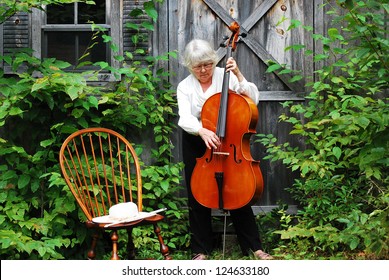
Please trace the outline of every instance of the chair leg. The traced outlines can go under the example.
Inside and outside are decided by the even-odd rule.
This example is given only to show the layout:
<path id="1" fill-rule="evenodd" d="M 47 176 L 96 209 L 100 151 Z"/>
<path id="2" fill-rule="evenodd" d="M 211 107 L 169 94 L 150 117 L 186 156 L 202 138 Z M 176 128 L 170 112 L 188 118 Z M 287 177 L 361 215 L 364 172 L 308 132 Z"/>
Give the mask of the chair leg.
<path id="1" fill-rule="evenodd" d="M 165 260 L 171 260 L 172 258 L 169 254 L 169 249 L 165 244 L 160 233 L 161 231 L 160 227 L 156 224 L 154 224 L 154 231 L 157 236 L 158 239 L 160 244 L 160 251 Z"/>
<path id="2" fill-rule="evenodd" d="M 118 255 L 118 235 L 116 230 L 114 230 L 111 235 L 112 245 L 112 253 L 111 260 L 118 260 L 120 259 Z"/>
<path id="3" fill-rule="evenodd" d="M 99 238 L 99 235 L 96 231 L 92 236 L 92 241 L 91 246 L 88 252 L 87 251 L 87 255 L 88 259 L 93 260 L 96 258 L 96 254 L 95 250 L 97 242 Z"/>
<path id="4" fill-rule="evenodd" d="M 128 237 L 127 248 L 127 259 L 132 260 L 136 259 L 135 258 L 135 247 L 132 236 L 132 228 L 127 230 Z"/>

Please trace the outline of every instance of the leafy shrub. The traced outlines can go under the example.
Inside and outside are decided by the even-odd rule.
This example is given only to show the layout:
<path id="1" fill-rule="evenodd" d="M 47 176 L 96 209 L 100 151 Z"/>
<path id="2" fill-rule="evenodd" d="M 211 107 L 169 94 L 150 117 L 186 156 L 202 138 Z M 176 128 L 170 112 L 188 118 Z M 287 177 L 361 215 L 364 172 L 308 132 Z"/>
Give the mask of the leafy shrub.
<path id="1" fill-rule="evenodd" d="M 327 36 L 312 33 L 313 38 L 323 44 L 323 53 L 316 54 L 309 50 L 305 51 L 307 55 L 314 55 L 314 62 L 326 62 L 323 68 L 316 70 L 314 82 L 306 84 L 311 90 L 307 96 L 305 104 L 282 103 L 290 112 L 280 116 L 280 121 L 289 123 L 294 127 L 289 134 L 301 137 L 304 141 L 304 147 L 294 147 L 289 143 L 278 143 L 277 138 L 272 135 L 259 135 L 259 141 L 265 145 L 269 154 L 267 158 L 273 160 L 280 160 L 292 170 L 300 173 L 300 177 L 289 190 L 300 206 L 298 225 L 292 225 L 287 229 L 278 231 L 283 239 L 288 240 L 300 250 L 311 244 L 308 251 L 319 256 L 336 256 L 346 251 L 350 254 L 361 252 L 371 258 L 384 258 L 388 256 L 389 216 L 389 106 L 388 102 L 389 66 L 387 17 L 389 10 L 387 1 L 366 1 L 338 0 L 338 6 L 329 12 L 334 18 L 337 28 L 330 28 Z M 269 71 L 281 70 L 285 66 L 274 64 L 269 67 Z M 302 46 L 293 46 L 289 48 L 299 50 Z M 341 9 L 344 15 L 337 15 Z"/>
<path id="2" fill-rule="evenodd" d="M 127 64 L 119 69 L 110 69 L 106 63 L 101 62 L 96 64 L 101 70 L 79 73 L 64 71 L 70 64 L 51 58 L 41 60 L 31 56 L 31 50 L 19 50 L 15 54 L 1 57 L 15 71 L 16 75 L 5 75 L 0 68 L 0 186 L 0 221 L 2 225 L 0 232 L 0 254 L 2 259 L 83 259 L 90 240 L 85 228 L 82 223 L 86 219 L 77 206 L 60 173 L 58 161 L 58 152 L 62 143 L 69 134 L 81 128 L 96 126 L 108 127 L 117 131 L 128 137 L 134 144 L 141 159 L 148 162 L 142 164 L 146 211 L 164 207 L 169 208 L 166 212 L 167 219 L 161 226 L 168 245 L 173 248 L 186 247 L 188 242 L 187 225 L 181 221 L 186 214 L 182 206 L 185 200 L 176 196 L 180 190 L 182 163 L 172 163 L 170 135 L 174 127 L 170 120 L 174 115 L 174 102 L 167 79 L 170 74 L 162 69 L 156 69 L 157 61 L 169 59 L 174 53 L 162 55 L 156 58 L 144 54 L 144 64 L 132 59 L 132 53 L 125 54 Z M 122 81 L 110 88 L 91 85 L 99 71 L 107 71 L 123 77 Z M 135 13 L 148 15 L 152 23 L 157 15 L 153 1 L 146 2 L 143 10 L 138 9 Z M 136 245 L 143 246 L 153 238 L 146 230 L 134 232 Z M 146 142 L 141 142 L 145 135 L 151 135 Z M 124 57 L 115 57 L 124 63 Z M 110 36 L 103 35 L 108 43 Z M 152 24 L 146 24 L 147 28 L 152 29 Z M 95 32 L 105 33 L 101 28 Z M 139 43 L 139 37 L 133 41 Z M 135 52 L 142 53 L 140 48 Z"/>

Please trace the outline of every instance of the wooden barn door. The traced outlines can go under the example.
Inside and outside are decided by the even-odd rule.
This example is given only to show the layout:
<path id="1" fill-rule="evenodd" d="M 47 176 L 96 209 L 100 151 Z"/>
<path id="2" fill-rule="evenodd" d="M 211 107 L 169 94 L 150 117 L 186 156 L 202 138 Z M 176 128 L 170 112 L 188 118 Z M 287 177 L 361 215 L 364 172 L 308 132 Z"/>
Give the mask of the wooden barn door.
<path id="1" fill-rule="evenodd" d="M 292 76 L 284 75 L 278 75 L 266 72 L 270 60 L 285 64 L 293 69 L 301 71 L 302 77 L 312 73 L 313 64 L 310 58 L 304 57 L 304 53 L 294 53 L 290 51 L 284 51 L 286 47 L 295 44 L 306 45 L 310 47 L 311 43 L 302 28 L 290 30 L 288 28 L 293 20 L 298 20 L 305 25 L 312 25 L 313 1 L 275 0 L 194 0 L 188 1 L 170 0 L 165 7 L 165 12 L 161 12 L 159 31 L 163 30 L 161 26 L 165 26 L 167 32 L 159 32 L 159 47 L 171 50 L 177 50 L 180 55 L 189 41 L 194 38 L 204 39 L 210 42 L 217 49 L 220 60 L 220 66 L 224 67 L 226 50 L 219 47 L 223 41 L 223 37 L 230 34 L 228 27 L 233 21 L 237 21 L 241 27 L 241 31 L 247 34 L 240 42 L 234 55 L 242 72 L 247 80 L 256 84 L 261 94 L 261 98 L 258 106 L 260 115 L 257 129 L 257 133 L 272 134 L 282 141 L 287 140 L 298 145 L 300 139 L 292 139 L 289 133 L 290 127 L 279 123 L 278 118 L 284 111 L 280 103 L 287 101 L 304 102 L 304 80 L 294 84 L 288 81 Z M 282 202 L 292 206 L 294 202 L 286 188 L 291 187 L 294 180 L 294 175 L 280 163 L 272 163 L 263 159 L 266 154 L 261 144 L 252 142 L 252 156 L 261 162 L 261 170 L 263 174 L 265 183 L 265 190 L 261 199 L 254 207 L 256 212 L 269 210 Z M 189 74 L 179 61 L 170 63 L 170 70 L 177 74 L 172 79 L 173 87 Z M 181 159 L 179 133 L 175 144 L 178 159 Z M 167 40 L 161 37 L 167 36 Z"/>

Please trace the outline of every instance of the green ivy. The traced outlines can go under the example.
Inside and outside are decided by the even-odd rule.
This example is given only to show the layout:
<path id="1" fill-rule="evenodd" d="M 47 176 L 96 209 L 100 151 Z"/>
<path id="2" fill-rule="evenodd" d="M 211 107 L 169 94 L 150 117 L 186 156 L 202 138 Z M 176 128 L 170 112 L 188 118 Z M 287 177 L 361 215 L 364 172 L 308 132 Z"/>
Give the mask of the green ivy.
<path id="1" fill-rule="evenodd" d="M 268 153 L 267 160 L 280 161 L 300 176 L 289 190 L 299 204 L 298 223 L 277 231 L 283 240 L 288 240 L 298 250 L 315 254 L 317 258 L 336 256 L 340 254 L 362 254 L 369 258 L 387 258 L 389 250 L 389 107 L 388 101 L 389 69 L 388 36 L 387 21 L 389 10 L 388 1 L 383 0 L 369 1 L 348 1 L 340 1 L 329 12 L 337 28 L 330 28 L 327 35 L 312 34 L 312 38 L 324 46 L 321 54 L 306 49 L 306 55 L 313 56 L 314 62 L 321 62 L 325 65 L 315 71 L 316 79 L 306 85 L 310 90 L 304 104 L 282 103 L 288 112 L 279 117 L 280 122 L 289 123 L 292 128 L 290 134 L 303 140 L 303 147 L 293 146 L 290 142 L 281 143 L 274 135 L 258 135 L 259 140 L 266 148 Z M 273 62 L 267 71 L 294 72 Z M 290 51 L 302 51 L 301 45 L 289 47 Z M 293 24 L 296 28 L 302 24 Z M 305 27 L 308 31 L 313 28 Z"/>
<path id="2" fill-rule="evenodd" d="M 83 225 L 84 217 L 60 174 L 58 159 L 58 153 L 62 143 L 70 133 L 82 128 L 97 126 L 108 127 L 125 135 L 134 145 L 138 154 L 142 160 L 142 173 L 144 185 L 146 211 L 167 207 L 166 219 L 162 225 L 164 239 L 171 248 L 184 248 L 188 246 L 187 224 L 181 222 L 186 219 L 185 200 L 177 195 L 181 189 L 182 162 L 174 162 L 170 138 L 174 128 L 175 104 L 168 80 L 170 73 L 163 68 L 157 69 L 158 63 L 175 57 L 176 53 L 169 53 L 156 57 L 148 56 L 137 44 L 149 38 L 139 36 L 140 32 L 133 34 L 133 42 L 137 42 L 135 52 L 144 56 L 142 62 L 133 59 L 133 52 L 115 58 L 124 64 L 120 69 L 112 69 L 105 62 L 96 63 L 100 70 L 84 72 L 70 72 L 66 70 L 70 64 L 51 58 L 41 60 L 34 57 L 31 50 L 18 50 L 15 54 L 0 57 L 2 61 L 12 67 L 16 75 L 7 75 L 0 69 L 0 219 L 2 226 L 0 233 L 0 254 L 2 259 L 86 259 L 85 253 L 90 243 L 90 236 Z M 92 84 L 100 72 L 108 70 L 122 80 L 109 87 L 101 87 Z M 152 230 L 134 231 L 136 245 L 140 247 L 157 242 Z M 145 2 L 144 9 L 136 10 L 137 16 L 150 17 L 150 23 L 156 22 L 157 14 L 154 1 Z M 8 12 L 1 5 L 0 22 L 4 21 L 10 12 L 23 9 L 10 4 Z M 111 40 L 102 29 L 95 27 L 95 35 L 102 35 L 108 44 Z M 25 1 L 29 9 L 45 1 Z M 73 1 L 46 1 L 47 4 L 74 2 Z M 152 24 L 147 24 L 136 28 L 145 28 L 152 29 Z M 118 49 L 112 45 L 112 51 Z M 144 143 L 145 134 L 148 137 Z"/>

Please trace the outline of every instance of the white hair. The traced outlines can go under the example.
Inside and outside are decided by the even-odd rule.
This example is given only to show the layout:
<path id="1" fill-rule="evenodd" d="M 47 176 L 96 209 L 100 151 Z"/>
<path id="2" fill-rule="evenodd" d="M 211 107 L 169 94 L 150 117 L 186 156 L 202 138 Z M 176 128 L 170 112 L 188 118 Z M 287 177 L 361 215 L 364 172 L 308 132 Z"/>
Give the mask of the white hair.
<path id="1" fill-rule="evenodd" d="M 204 40 L 198 39 L 194 39 L 188 43 L 185 49 L 183 56 L 183 65 L 188 68 L 189 71 L 192 72 L 192 67 L 199 64 L 212 61 L 215 67 L 217 60 L 217 55 L 215 51 L 211 46 L 209 42 Z"/>

